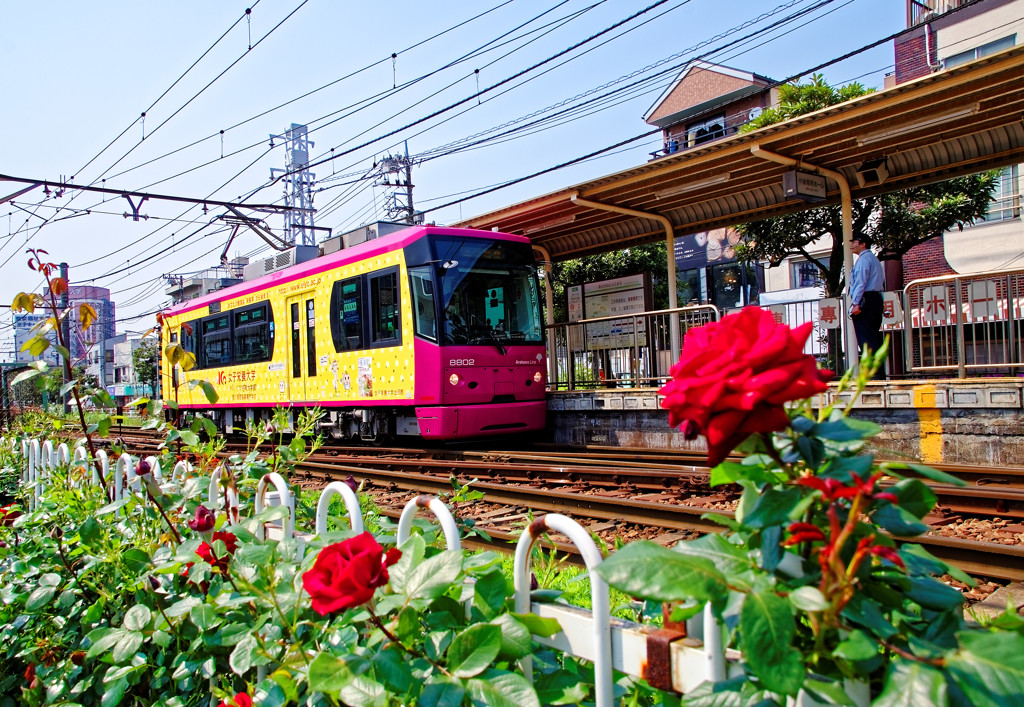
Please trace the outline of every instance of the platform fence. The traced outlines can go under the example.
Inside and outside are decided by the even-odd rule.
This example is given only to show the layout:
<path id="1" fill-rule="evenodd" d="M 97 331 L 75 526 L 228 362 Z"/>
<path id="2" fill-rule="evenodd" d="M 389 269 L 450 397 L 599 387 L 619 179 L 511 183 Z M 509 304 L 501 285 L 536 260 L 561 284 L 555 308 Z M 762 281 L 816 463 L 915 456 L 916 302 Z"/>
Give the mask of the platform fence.
<path id="1" fill-rule="evenodd" d="M 700 305 L 624 316 L 610 316 L 552 325 L 547 328 L 552 375 L 549 388 L 553 390 L 578 390 L 612 388 L 641 388 L 658 387 L 668 380 L 669 370 L 678 358 L 678 352 L 687 331 L 719 319 L 719 310 L 712 305 Z"/>

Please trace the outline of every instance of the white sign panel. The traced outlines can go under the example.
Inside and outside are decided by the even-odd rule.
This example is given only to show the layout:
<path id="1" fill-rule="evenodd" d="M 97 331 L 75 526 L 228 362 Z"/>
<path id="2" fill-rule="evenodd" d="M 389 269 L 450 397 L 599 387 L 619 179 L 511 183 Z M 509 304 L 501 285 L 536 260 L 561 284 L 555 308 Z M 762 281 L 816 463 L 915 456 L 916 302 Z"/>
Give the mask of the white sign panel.
<path id="1" fill-rule="evenodd" d="M 996 281 L 990 280 L 981 280 L 970 283 L 968 293 L 972 317 L 975 321 L 999 317 L 999 301 L 997 295 Z"/>
<path id="2" fill-rule="evenodd" d="M 840 327 L 841 323 L 842 309 L 839 298 L 826 298 L 818 301 L 818 318 L 819 326 L 824 329 L 836 329 Z"/>
<path id="3" fill-rule="evenodd" d="M 580 321 L 583 317 L 583 295 L 581 285 L 569 286 L 567 295 L 568 305 L 568 321 Z"/>
<path id="4" fill-rule="evenodd" d="M 883 329 L 892 329 L 901 327 L 904 320 L 904 314 L 902 308 L 900 293 L 896 292 L 883 292 Z"/>
<path id="5" fill-rule="evenodd" d="M 943 285 L 923 288 L 922 292 L 921 323 L 927 325 L 947 324 L 949 316 L 948 288 Z"/>

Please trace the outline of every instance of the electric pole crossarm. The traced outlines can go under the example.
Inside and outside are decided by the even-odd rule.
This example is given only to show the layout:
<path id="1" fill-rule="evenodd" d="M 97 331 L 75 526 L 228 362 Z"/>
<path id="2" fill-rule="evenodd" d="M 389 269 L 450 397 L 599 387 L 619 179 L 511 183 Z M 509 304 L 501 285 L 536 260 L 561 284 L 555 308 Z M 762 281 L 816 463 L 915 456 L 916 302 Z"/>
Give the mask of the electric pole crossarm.
<path id="1" fill-rule="evenodd" d="M 270 204 L 251 204 L 228 202 L 171 195 L 146 193 L 99 187 L 80 185 L 69 183 L 23 178 L 0 174 L 0 181 L 5 181 L 31 184 L 31 186 L 4 199 L 5 201 L 40 186 L 47 188 L 53 187 L 60 190 L 70 189 L 121 196 L 125 198 L 136 197 L 143 200 L 149 199 L 232 208 L 240 208 L 249 210 L 276 213 L 291 211 L 292 207 Z"/>
<path id="2" fill-rule="evenodd" d="M 258 220 L 245 216 L 233 206 L 229 205 L 227 207 L 234 217 L 223 217 L 238 225 L 244 225 L 248 227 L 258 235 L 273 248 L 278 251 L 283 251 L 289 249 L 293 244 L 289 243 L 275 234 Z M 235 232 L 233 232 L 231 238 L 234 238 Z M 232 242 L 229 240 L 228 245 Z"/>

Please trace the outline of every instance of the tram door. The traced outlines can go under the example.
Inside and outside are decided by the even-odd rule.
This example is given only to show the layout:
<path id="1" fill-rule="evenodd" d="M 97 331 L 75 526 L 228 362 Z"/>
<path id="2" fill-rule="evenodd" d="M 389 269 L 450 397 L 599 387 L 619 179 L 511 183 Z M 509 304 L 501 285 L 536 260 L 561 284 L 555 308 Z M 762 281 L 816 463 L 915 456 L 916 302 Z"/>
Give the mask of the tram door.
<path id="1" fill-rule="evenodd" d="M 315 384 L 313 380 L 317 374 L 316 344 L 315 335 L 315 307 L 313 291 L 288 298 L 287 303 L 288 319 L 290 332 L 289 349 L 289 401 L 298 402 L 309 400 L 312 396 Z"/>

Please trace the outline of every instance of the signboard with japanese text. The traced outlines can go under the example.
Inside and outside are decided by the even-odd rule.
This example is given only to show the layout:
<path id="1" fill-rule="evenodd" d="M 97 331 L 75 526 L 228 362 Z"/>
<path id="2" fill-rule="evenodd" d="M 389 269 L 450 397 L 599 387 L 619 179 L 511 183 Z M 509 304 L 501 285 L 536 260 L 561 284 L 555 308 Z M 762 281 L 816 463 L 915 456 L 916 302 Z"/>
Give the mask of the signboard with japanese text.
<path id="1" fill-rule="evenodd" d="M 901 293 L 897 292 L 883 292 L 883 318 L 882 329 L 893 329 L 902 328 L 904 323 L 904 315 L 902 307 Z"/>
<path id="2" fill-rule="evenodd" d="M 943 325 L 949 323 L 949 293 L 946 285 L 926 287 L 922 289 L 921 324 L 926 325 Z"/>
<path id="3" fill-rule="evenodd" d="M 591 319 L 621 315 L 639 315 L 646 311 L 651 298 L 650 274 L 642 273 L 599 282 L 587 283 L 583 286 L 583 310 L 585 319 Z M 595 323 L 586 326 L 587 347 L 591 349 L 604 349 L 623 348 L 646 344 L 643 320 L 640 320 L 634 336 L 634 317 Z"/>
<path id="4" fill-rule="evenodd" d="M 840 328 L 841 322 L 842 310 L 841 301 L 837 298 L 826 298 L 818 301 L 818 318 L 819 326 L 824 329 L 836 329 Z"/>
<path id="5" fill-rule="evenodd" d="M 969 283 L 968 294 L 971 315 L 974 321 L 982 321 L 988 319 L 995 319 L 1000 317 L 1000 304 L 997 292 L 997 283 L 993 280 L 980 280 Z"/>

